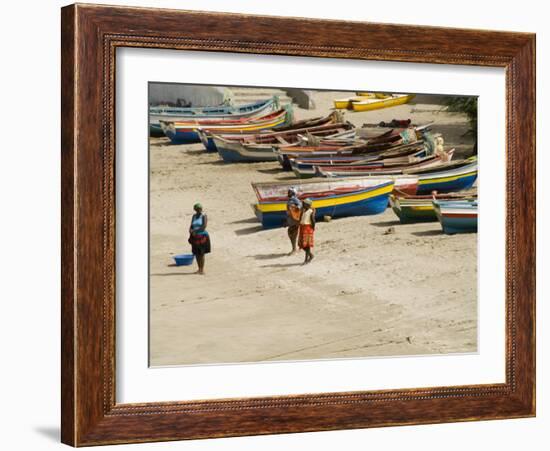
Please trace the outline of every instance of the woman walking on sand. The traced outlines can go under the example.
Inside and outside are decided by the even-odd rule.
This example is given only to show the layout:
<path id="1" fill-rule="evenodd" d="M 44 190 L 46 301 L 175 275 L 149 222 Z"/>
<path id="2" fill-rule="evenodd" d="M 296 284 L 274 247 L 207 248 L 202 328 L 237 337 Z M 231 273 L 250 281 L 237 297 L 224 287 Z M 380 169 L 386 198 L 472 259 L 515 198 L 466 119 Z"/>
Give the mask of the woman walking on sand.
<path id="1" fill-rule="evenodd" d="M 301 202 L 297 196 L 297 190 L 294 188 L 289 188 L 288 192 L 287 211 L 287 219 L 288 235 L 291 245 L 291 252 L 287 255 L 294 255 L 297 251 L 296 247 L 299 229 L 299 222 L 302 206 Z"/>
<path id="2" fill-rule="evenodd" d="M 209 235 L 206 229 L 207 225 L 207 216 L 203 212 L 202 206 L 200 203 L 196 203 L 193 208 L 195 212 L 192 217 L 189 230 L 190 236 L 188 240 L 192 247 L 192 252 L 196 257 L 198 268 L 197 274 L 201 275 L 205 274 L 204 270 L 205 262 L 205 254 L 210 253 L 211 247 Z"/>
<path id="3" fill-rule="evenodd" d="M 298 241 L 299 247 L 305 251 L 305 257 L 304 264 L 310 263 L 314 256 L 311 250 L 314 245 L 315 214 L 315 211 L 312 207 L 312 199 L 305 199 L 303 202 L 303 207 L 300 218 L 299 233 L 299 239 Z"/>

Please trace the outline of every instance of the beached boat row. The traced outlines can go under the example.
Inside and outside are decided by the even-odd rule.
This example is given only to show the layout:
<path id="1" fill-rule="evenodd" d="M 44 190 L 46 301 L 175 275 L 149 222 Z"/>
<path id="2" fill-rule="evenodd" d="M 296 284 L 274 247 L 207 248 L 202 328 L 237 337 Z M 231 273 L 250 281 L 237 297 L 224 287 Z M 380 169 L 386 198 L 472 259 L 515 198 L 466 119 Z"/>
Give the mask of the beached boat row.
<path id="1" fill-rule="evenodd" d="M 300 199 L 312 198 L 314 208 L 318 208 L 317 214 L 321 219 L 325 216 L 337 217 L 370 215 L 383 212 L 386 208 L 393 192 L 395 204 L 399 195 L 410 196 L 429 194 L 433 192 L 442 193 L 452 193 L 471 188 L 477 177 L 477 161 L 472 161 L 459 168 L 425 174 L 373 175 L 357 177 L 328 178 L 252 184 L 258 200 L 253 207 L 256 216 L 265 228 L 284 226 L 286 210 L 286 194 L 290 187 L 296 190 Z M 456 196 L 448 196 L 451 200 Z"/>
<path id="2" fill-rule="evenodd" d="M 149 114 L 150 134 L 153 136 L 164 136 L 164 132 L 161 125 L 161 121 L 174 121 L 172 122 L 185 121 L 190 119 L 199 120 L 227 120 L 241 118 L 253 118 L 265 115 L 280 109 L 279 101 L 276 96 L 271 98 L 247 104 L 234 106 L 228 105 L 223 105 L 212 107 L 171 107 L 153 106 L 149 107 Z"/>
<path id="3" fill-rule="evenodd" d="M 301 199 L 311 198 L 318 219 L 380 214 L 390 205 L 402 223 L 439 220 L 445 233 L 477 230 L 477 196 L 470 190 L 477 177 L 477 159 L 454 160 L 454 149 L 443 149 L 443 138 L 430 132 L 429 126 L 412 126 L 409 120 L 392 120 L 388 129 L 373 133 L 361 129 L 361 133 L 337 111 L 323 117 L 294 121 L 291 107 L 280 108 L 275 98 L 240 107 L 229 107 L 194 109 L 165 109 L 151 110 L 151 114 L 165 115 L 158 122 L 163 132 L 174 143 L 202 143 L 207 152 L 217 152 L 225 163 L 261 162 L 272 161 L 280 164 L 282 170 L 293 171 L 297 180 L 252 184 L 258 201 L 253 204 L 254 213 L 264 228 L 280 227 L 286 224 L 287 205 L 287 192 L 291 186 Z M 348 99 L 347 107 L 358 111 L 388 107 L 409 102 L 413 96 L 360 93 L 357 97 Z"/>
<path id="4" fill-rule="evenodd" d="M 283 127 L 292 123 L 292 109 L 285 107 L 260 117 L 252 119 L 250 118 L 225 119 L 221 120 L 215 119 L 191 119 L 179 121 L 167 121 L 161 120 L 160 124 L 166 136 L 170 138 L 172 142 L 178 144 L 198 143 L 202 142 L 198 131 L 205 130 L 209 130 L 212 134 L 233 133 L 257 133 L 263 130 L 270 130 L 279 126 Z"/>

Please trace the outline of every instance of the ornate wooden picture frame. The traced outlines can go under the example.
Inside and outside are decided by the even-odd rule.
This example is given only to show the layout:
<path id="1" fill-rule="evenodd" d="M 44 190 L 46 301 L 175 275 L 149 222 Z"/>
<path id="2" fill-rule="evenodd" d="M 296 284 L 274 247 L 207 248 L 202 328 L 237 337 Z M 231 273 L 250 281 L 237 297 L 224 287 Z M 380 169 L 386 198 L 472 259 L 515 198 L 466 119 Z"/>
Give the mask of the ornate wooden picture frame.
<path id="1" fill-rule="evenodd" d="M 71 5 L 62 9 L 62 415 L 62 442 L 75 446 L 156 441 L 462 421 L 527 417 L 535 415 L 535 38 L 534 34 L 321 20 L 86 5 Z M 115 50 L 120 47 L 131 47 L 319 57 L 500 67 L 506 71 L 506 382 L 501 384 L 440 387 L 291 396 L 129 404 L 118 404 L 115 398 L 115 182 Z"/>

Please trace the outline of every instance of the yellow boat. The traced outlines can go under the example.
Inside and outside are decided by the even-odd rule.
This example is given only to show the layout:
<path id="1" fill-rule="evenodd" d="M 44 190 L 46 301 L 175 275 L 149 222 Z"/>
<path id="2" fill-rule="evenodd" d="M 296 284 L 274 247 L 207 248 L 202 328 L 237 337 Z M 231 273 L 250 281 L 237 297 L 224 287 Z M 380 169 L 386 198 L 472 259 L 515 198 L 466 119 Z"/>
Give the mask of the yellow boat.
<path id="1" fill-rule="evenodd" d="M 409 95 L 398 94 L 384 99 L 369 99 L 352 101 L 352 109 L 355 111 L 369 111 L 400 105 L 407 103 L 415 97 L 415 94 Z"/>
<path id="2" fill-rule="evenodd" d="M 362 97 L 371 98 L 384 99 L 392 96 L 391 95 L 391 94 L 384 93 L 362 92 L 356 92 L 356 95 Z"/>
<path id="3" fill-rule="evenodd" d="M 356 92 L 356 95 L 360 97 L 370 98 L 374 98 L 376 95 L 375 93 L 369 92 Z"/>
<path id="4" fill-rule="evenodd" d="M 352 108 L 352 102 L 355 101 L 365 100 L 368 97 L 358 96 L 356 97 L 344 98 L 340 99 L 336 99 L 332 102 L 334 102 L 334 107 L 337 109 L 347 109 L 351 110 Z"/>

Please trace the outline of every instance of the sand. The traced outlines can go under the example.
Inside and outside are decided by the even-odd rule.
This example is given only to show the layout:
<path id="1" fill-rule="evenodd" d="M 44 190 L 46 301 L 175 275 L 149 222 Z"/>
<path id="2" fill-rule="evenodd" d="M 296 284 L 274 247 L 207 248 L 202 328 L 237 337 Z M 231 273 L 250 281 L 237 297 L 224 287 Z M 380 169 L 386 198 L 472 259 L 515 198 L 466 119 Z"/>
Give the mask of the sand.
<path id="1" fill-rule="evenodd" d="M 476 352 L 477 345 L 477 234 L 444 235 L 438 222 L 401 225 L 390 208 L 380 215 L 348 218 L 318 223 L 315 239 L 315 260 L 303 267 L 303 254 L 287 256 L 290 248 L 285 229 L 263 230 L 254 215 L 250 205 L 256 200 L 250 182 L 294 179 L 293 173 L 281 172 L 278 163 L 224 164 L 216 154 L 205 153 L 200 145 L 172 145 L 167 138 L 150 138 L 150 362 L 151 366 L 408 355 Z M 356 125 L 409 117 L 417 124 L 434 121 L 433 130 L 443 132 L 446 144 L 455 147 L 460 155 L 468 155 L 472 147 L 472 137 L 464 134 L 469 127 L 464 115 L 442 111 L 439 99 L 419 95 L 414 103 L 379 111 L 345 114 Z M 174 266 L 171 255 L 191 252 L 187 240 L 193 203 L 201 201 L 208 217 L 213 252 L 206 257 L 206 276 L 195 275 L 196 266 Z M 315 96 L 316 110 L 294 109 L 298 119 L 326 114 L 339 93 L 320 92 Z"/>

